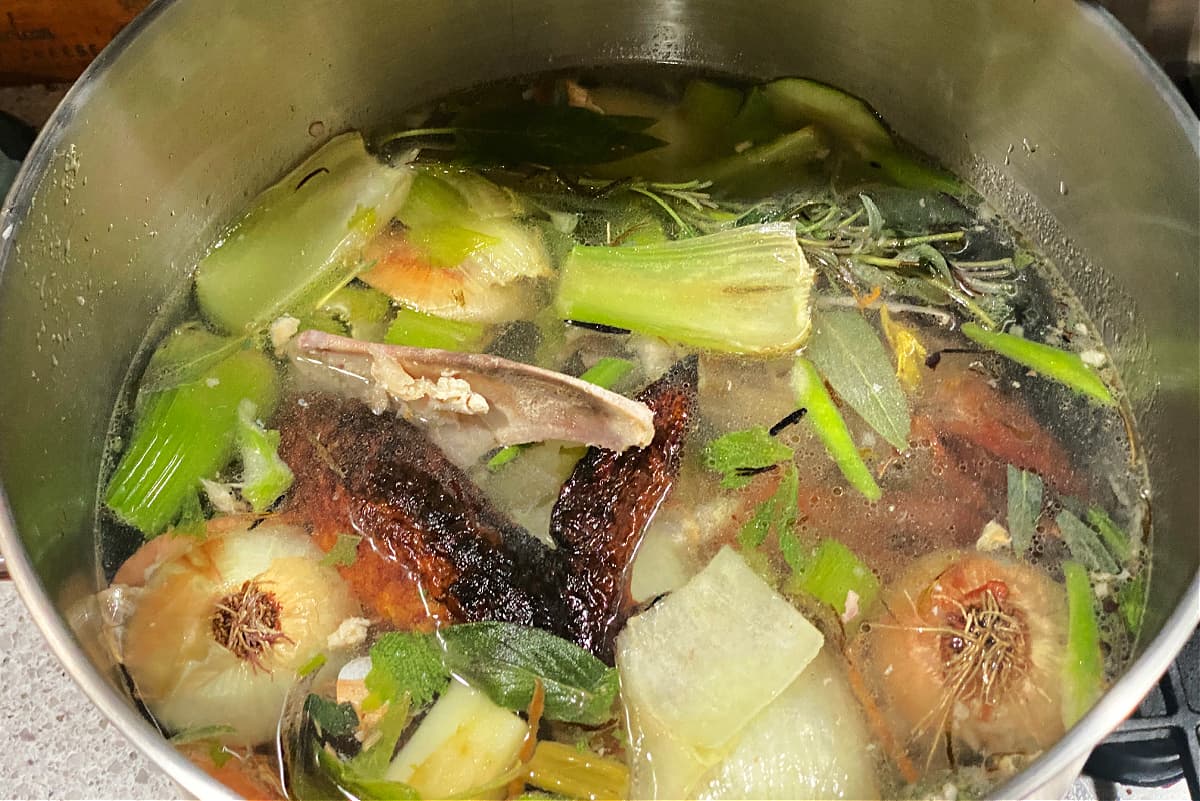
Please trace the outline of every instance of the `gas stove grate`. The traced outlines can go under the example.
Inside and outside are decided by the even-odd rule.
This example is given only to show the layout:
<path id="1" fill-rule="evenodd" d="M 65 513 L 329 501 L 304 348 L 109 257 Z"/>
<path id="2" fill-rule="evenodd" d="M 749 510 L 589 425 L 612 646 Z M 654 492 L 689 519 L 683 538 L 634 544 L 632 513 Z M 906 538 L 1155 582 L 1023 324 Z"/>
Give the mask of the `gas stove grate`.
<path id="1" fill-rule="evenodd" d="M 1143 701 L 1135 713 L 1092 752 L 1084 771 L 1092 777 L 1122 784 L 1146 787 L 1163 787 L 1185 779 L 1192 799 L 1200 799 L 1200 645 L 1200 629 L 1198 629 L 1154 689 Z"/>

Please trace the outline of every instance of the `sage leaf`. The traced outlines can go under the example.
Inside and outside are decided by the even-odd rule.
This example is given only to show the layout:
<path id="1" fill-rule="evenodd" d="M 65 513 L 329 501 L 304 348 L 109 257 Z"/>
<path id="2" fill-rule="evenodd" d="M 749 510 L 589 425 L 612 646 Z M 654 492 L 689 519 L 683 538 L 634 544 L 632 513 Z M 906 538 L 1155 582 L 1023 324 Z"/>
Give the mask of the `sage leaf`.
<path id="1" fill-rule="evenodd" d="M 1008 464 L 1007 471 L 1007 522 L 1014 550 L 1017 555 L 1024 555 L 1031 546 L 1042 504 L 1044 486 L 1041 478 L 1035 474 Z"/>
<path id="2" fill-rule="evenodd" d="M 359 535 L 344 533 L 338 533 L 334 544 L 320 561 L 322 566 L 339 567 L 353 565 L 357 559 L 359 545 L 362 539 Z"/>
<path id="3" fill-rule="evenodd" d="M 541 681 L 545 694 L 543 714 L 547 719 L 586 725 L 596 725 L 612 719 L 614 702 L 619 688 L 616 671 L 574 644 L 541 630 L 501 622 L 483 622 L 446 627 L 437 634 L 444 646 L 446 666 L 501 706 L 515 710 L 526 710 L 532 700 L 537 681 Z"/>
<path id="4" fill-rule="evenodd" d="M 1120 567 L 1101 541 L 1099 535 L 1068 510 L 1064 510 L 1055 518 L 1059 531 L 1073 558 L 1091 571 L 1115 574 L 1120 573 Z"/>
<path id="5" fill-rule="evenodd" d="M 907 401 L 892 367 L 891 360 L 877 333 L 861 314 L 853 311 L 826 311 L 816 316 L 815 331 L 805 354 L 840 397 L 889 443 L 898 450 L 906 449 L 911 422 Z"/>
<path id="6" fill-rule="evenodd" d="M 868 226 L 868 236 L 873 239 L 877 238 L 882 235 L 884 228 L 884 219 L 878 207 L 868 195 L 860 193 L 859 197 L 867 216 Z"/>

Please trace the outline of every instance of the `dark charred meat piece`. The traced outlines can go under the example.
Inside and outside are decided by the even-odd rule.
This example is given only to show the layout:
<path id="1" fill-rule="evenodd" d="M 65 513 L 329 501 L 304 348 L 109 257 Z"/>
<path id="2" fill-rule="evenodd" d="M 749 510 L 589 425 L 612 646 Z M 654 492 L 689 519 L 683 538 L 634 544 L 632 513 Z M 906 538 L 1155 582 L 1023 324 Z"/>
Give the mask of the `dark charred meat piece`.
<path id="1" fill-rule="evenodd" d="M 356 563 L 341 570 L 357 593 L 393 624 L 408 627 L 430 618 L 454 621 L 491 619 L 555 629 L 561 614 L 556 593 L 558 565 L 548 551 L 496 509 L 473 482 L 414 426 L 391 415 L 374 415 L 364 403 L 325 395 L 302 398 L 291 404 L 281 423 L 280 454 L 296 474 L 289 509 L 310 524 L 325 546 L 341 532 L 363 535 Z"/>
<path id="2" fill-rule="evenodd" d="M 280 454 L 296 474 L 287 512 L 310 524 L 320 544 L 328 549 L 341 533 L 362 535 L 356 561 L 340 570 L 362 600 L 394 625 L 409 628 L 448 622 L 495 620 L 544 628 L 611 660 L 612 641 L 627 611 L 627 571 L 647 524 L 674 482 L 695 402 L 697 366 L 692 359 L 682 362 L 638 396 L 655 414 L 655 437 L 649 446 L 620 452 L 591 448 L 565 483 L 552 516 L 551 533 L 558 547 L 549 549 L 498 511 L 463 471 L 452 463 L 418 428 L 394 416 L 373 414 L 363 402 L 324 395 L 307 396 L 288 403 L 280 418 Z"/>
<path id="3" fill-rule="evenodd" d="M 668 374 L 637 397 L 654 411 L 656 436 L 649 447 L 616 452 L 591 447 L 563 486 L 551 517 L 550 530 L 566 565 L 564 599 L 569 609 L 566 637 L 611 663 L 613 642 L 630 610 L 628 599 L 628 570 L 646 527 L 678 475 L 684 443 L 693 418 L 698 378 L 697 359 L 692 357 L 675 365 Z"/>

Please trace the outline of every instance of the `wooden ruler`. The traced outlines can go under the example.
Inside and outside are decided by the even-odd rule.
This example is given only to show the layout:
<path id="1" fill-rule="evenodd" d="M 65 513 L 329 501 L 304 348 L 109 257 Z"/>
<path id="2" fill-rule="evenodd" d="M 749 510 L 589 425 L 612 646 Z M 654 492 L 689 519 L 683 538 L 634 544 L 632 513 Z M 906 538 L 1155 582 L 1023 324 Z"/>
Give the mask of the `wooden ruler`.
<path id="1" fill-rule="evenodd" d="M 73 81 L 113 37 L 148 4 L 150 0 L 0 0 L 0 85 L 17 85 L 68 82 Z"/>

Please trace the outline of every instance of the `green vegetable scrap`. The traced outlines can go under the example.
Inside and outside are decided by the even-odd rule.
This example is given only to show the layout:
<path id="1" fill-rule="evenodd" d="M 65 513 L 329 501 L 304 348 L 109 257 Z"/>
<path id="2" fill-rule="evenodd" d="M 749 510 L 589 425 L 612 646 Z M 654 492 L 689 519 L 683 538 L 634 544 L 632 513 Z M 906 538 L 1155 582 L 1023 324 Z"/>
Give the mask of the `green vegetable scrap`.
<path id="1" fill-rule="evenodd" d="M 237 334 L 253 334 L 287 313 L 303 319 L 362 269 L 361 248 L 387 223 L 403 202 L 412 177 L 411 169 L 390 167 L 369 154 L 359 133 L 349 133 L 333 138 L 281 180 L 261 194 L 244 217 L 198 265 L 195 278 L 196 297 L 206 318 L 225 331 Z"/>
<path id="2" fill-rule="evenodd" d="M 499 469 L 516 459 L 528 445 L 524 443 L 506 446 L 500 449 L 488 460 L 487 465 L 488 469 L 494 471 Z"/>
<path id="3" fill-rule="evenodd" d="M 278 394 L 278 378 L 271 362 L 261 352 L 238 348 L 194 373 L 195 378 L 158 391 L 141 393 L 136 407 L 133 435 L 108 484 L 104 503 L 122 520 L 152 537 L 179 520 L 186 506 L 195 499 L 201 478 L 212 478 L 229 464 L 235 453 L 240 403 L 249 399 L 264 416 L 273 410 Z M 148 371 L 162 376 L 173 372 L 170 368 L 180 359 L 193 366 L 198 353 L 225 352 L 229 341 L 196 328 L 183 328 L 168 337 L 153 356 Z"/>
<path id="4" fill-rule="evenodd" d="M 1033 473 L 1008 465 L 1007 470 L 1007 512 L 1008 530 L 1011 537 L 1014 550 L 1017 555 L 1024 555 L 1030 549 L 1036 530 L 1036 524 L 1041 512 L 1044 485 L 1042 479 Z"/>
<path id="5" fill-rule="evenodd" d="M 137 403 L 139 407 L 145 398 L 160 392 L 204 379 L 215 366 L 236 352 L 247 348 L 250 342 L 246 338 L 214 336 L 199 323 L 191 322 L 178 328 L 169 336 L 170 348 L 164 343 L 151 359 L 138 385 Z"/>
<path id="6" fill-rule="evenodd" d="M 402 700 L 390 704 L 376 730 L 375 743 L 345 762 L 328 749 L 318 746 L 314 748 L 317 763 L 325 775 L 335 783 L 339 795 L 371 801 L 406 801 L 420 799 L 419 794 L 409 785 L 384 778 L 393 756 L 396 746 L 410 719 L 410 706 Z M 350 718 L 341 708 L 348 704 L 336 705 L 321 698 L 323 704 L 310 710 L 315 725 L 329 736 L 353 737 L 354 731 L 345 731 Z M 328 723 L 338 726 L 337 733 L 322 729 L 318 714 Z M 332 796 L 328 789 L 320 788 L 318 797 L 327 798 Z M 307 702 L 318 696 L 310 695 Z"/>
<path id="7" fill-rule="evenodd" d="M 377 740 L 373 745 L 364 749 L 349 762 L 343 778 L 361 785 L 382 781 L 395 753 L 397 745 L 415 710 L 408 696 L 390 702 L 376 730 Z M 384 795 L 385 799 L 410 797 Z"/>
<path id="8" fill-rule="evenodd" d="M 798 405 L 808 410 L 806 418 L 849 483 L 871 501 L 878 500 L 883 494 L 862 458 L 839 411 L 827 391 L 821 378 L 813 364 L 801 356 L 796 360 L 792 379 Z"/>
<path id="9" fill-rule="evenodd" d="M 370 695 L 363 705 L 364 709 L 377 708 L 386 702 L 395 703 L 407 697 L 412 707 L 417 710 L 432 701 L 448 686 L 449 674 L 443 663 L 441 651 L 436 641 L 421 633 L 395 631 L 383 634 L 370 649 L 371 668 L 364 681 Z"/>
<path id="10" fill-rule="evenodd" d="M 1084 363 L 1079 354 L 1066 351 L 1010 334 L 985 330 L 974 323 L 965 323 L 962 327 L 963 334 L 976 343 L 1065 385 L 1104 405 L 1115 405 L 1115 401 L 1107 387 L 1093 369 Z"/>
<path id="11" fill-rule="evenodd" d="M 327 656 L 323 653 L 318 653 L 301 666 L 296 671 L 298 677 L 302 678 L 318 671 L 327 663 Z"/>
<path id="12" fill-rule="evenodd" d="M 697 165 L 692 172 L 701 179 L 709 181 L 725 195 L 756 197 L 795 185 L 799 173 L 824 159 L 830 152 L 827 139 L 820 130 L 811 125 L 796 131 L 784 134 L 771 141 L 748 148 L 741 152 L 704 164 Z"/>
<path id="13" fill-rule="evenodd" d="M 475 322 L 451 320 L 405 308 L 399 308 L 383 339 L 386 344 L 439 349 L 460 352 L 479 352 L 486 341 L 489 329 L 487 325 Z"/>
<path id="14" fill-rule="evenodd" d="M 777 123 L 789 127 L 814 122 L 847 142 L 858 157 L 884 173 L 893 181 L 905 187 L 929 189 L 955 194 L 965 194 L 967 188 L 950 173 L 921 163 L 899 150 L 890 132 L 875 111 L 863 100 L 826 84 L 804 78 L 783 78 L 764 85 L 761 91 Z"/>
<path id="15" fill-rule="evenodd" d="M 199 490 L 193 489 L 185 494 L 180 510 L 178 518 L 173 527 L 173 534 L 202 538 L 207 535 L 207 521 L 200 500 Z"/>
<path id="16" fill-rule="evenodd" d="M 277 454 L 281 436 L 278 430 L 266 430 L 256 419 L 257 405 L 249 399 L 243 399 L 238 406 L 236 441 L 243 468 L 241 495 L 256 513 L 263 513 L 281 497 L 292 485 L 294 476 L 291 470 Z"/>
<path id="17" fill-rule="evenodd" d="M 340 567 L 353 565 L 357 558 L 359 545 L 362 540 L 362 536 L 351 534 L 339 533 L 333 546 L 320 561 L 323 566 Z"/>
<path id="18" fill-rule="evenodd" d="M 775 499 L 774 494 L 771 498 L 759 505 L 752 516 L 741 528 L 738 535 L 738 543 L 744 551 L 760 547 L 766 540 L 770 532 L 774 519 Z"/>
<path id="19" fill-rule="evenodd" d="M 383 336 L 391 309 L 391 302 L 388 296 L 374 289 L 359 285 L 352 284 L 338 290 L 322 303 L 318 311 L 327 315 L 345 327 L 345 333 L 356 339 L 371 341 L 379 341 Z M 301 330 L 312 327 L 301 321 Z"/>
<path id="20" fill-rule="evenodd" d="M 340 797 L 348 797 L 362 801 L 419 801 L 420 796 L 415 789 L 404 783 L 378 778 L 366 778 L 360 771 L 355 769 L 353 761 L 343 762 L 323 749 L 317 749 L 316 753 L 318 764 L 335 784 Z M 327 789 L 324 794 L 313 796 L 305 796 L 303 800 L 333 797 Z"/>
<path id="21" fill-rule="evenodd" d="M 1094 607 L 1094 597 L 1087 570 L 1084 566 L 1074 562 L 1063 562 L 1068 604 L 1068 637 L 1065 657 L 1063 661 L 1063 708 L 1064 724 L 1069 727 L 1079 720 L 1091 707 L 1103 690 L 1103 659 L 1100 649 L 1100 634 Z"/>
<path id="22" fill-rule="evenodd" d="M 703 464 L 709 470 L 722 474 L 721 486 L 728 489 L 739 489 L 749 484 L 753 475 L 793 458 L 794 451 L 770 435 L 766 427 L 759 426 L 723 435 L 707 443 L 702 454 Z"/>
<path id="23" fill-rule="evenodd" d="M 792 589 L 802 591 L 831 606 L 841 615 L 846 615 L 850 593 L 854 593 L 858 608 L 866 609 L 878 595 L 880 582 L 873 572 L 851 551 L 839 541 L 827 538 L 819 544 L 807 566 L 791 583 Z"/>
<path id="24" fill-rule="evenodd" d="M 578 377 L 581 379 L 604 389 L 612 389 L 635 368 L 635 364 L 630 360 L 613 357 L 603 357 Z"/>
<path id="25" fill-rule="evenodd" d="M 899 451 L 906 450 L 911 421 L 907 400 L 897 378 L 888 353 L 876 332 L 860 313 L 853 311 L 820 312 L 815 321 L 816 329 L 806 351 L 806 355 L 843 400 L 889 443 Z"/>
<path id="26" fill-rule="evenodd" d="M 576 645 L 542 630 L 504 623 L 489 622 L 451 626 L 440 631 L 447 666 L 502 707 L 513 710 L 526 710 L 533 697 L 535 685 L 540 680 L 545 691 L 544 714 L 545 719 L 595 726 L 614 718 L 613 705 L 619 688 L 617 672 Z"/>
<path id="27" fill-rule="evenodd" d="M 1120 573 L 1121 567 L 1105 547 L 1097 533 L 1090 528 L 1071 512 L 1064 509 L 1055 519 L 1061 535 L 1073 558 L 1089 570 L 1111 574 Z"/>
<path id="28" fill-rule="evenodd" d="M 810 329 L 809 306 L 813 273 L 797 244 L 793 225 L 784 223 L 740 227 L 703 236 L 648 245 L 574 247 L 563 264 L 554 310 L 563 318 L 612 326 L 712 350 L 746 354 L 765 354 L 791 351 L 805 342 Z"/>

